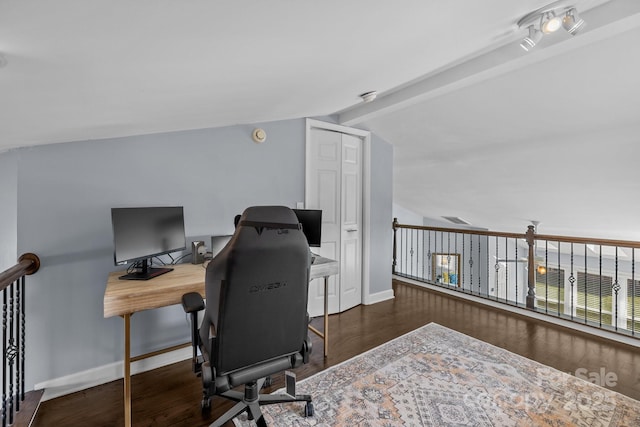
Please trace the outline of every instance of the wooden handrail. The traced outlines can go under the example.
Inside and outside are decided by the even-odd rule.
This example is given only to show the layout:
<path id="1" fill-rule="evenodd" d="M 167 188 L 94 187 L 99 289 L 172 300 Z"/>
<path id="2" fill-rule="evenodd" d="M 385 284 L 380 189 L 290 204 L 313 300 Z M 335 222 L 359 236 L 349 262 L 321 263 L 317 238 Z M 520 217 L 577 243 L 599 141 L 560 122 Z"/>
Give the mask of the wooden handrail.
<path id="1" fill-rule="evenodd" d="M 448 233 L 453 233 L 477 235 L 496 237 L 518 238 L 523 239 L 527 238 L 525 233 L 493 232 L 486 230 L 453 228 L 437 227 L 423 226 L 400 224 L 394 221 L 393 225 L 394 229 L 399 228 L 410 229 Z"/>
<path id="2" fill-rule="evenodd" d="M 587 244 L 624 247 L 633 248 L 640 248 L 640 241 L 619 240 L 595 238 L 536 234 L 534 232 L 534 239 L 538 240 L 555 241 L 565 243 Z M 485 230 L 434 227 L 400 224 L 394 221 L 393 226 L 394 230 L 398 228 L 413 229 L 429 231 L 446 232 L 464 234 L 480 235 L 494 237 L 502 237 L 527 239 L 527 233 L 496 232 Z"/>
<path id="3" fill-rule="evenodd" d="M 40 266 L 40 259 L 36 254 L 30 253 L 25 253 L 19 257 L 17 264 L 0 273 L 0 292 L 24 275 L 31 275 L 37 272 Z"/>

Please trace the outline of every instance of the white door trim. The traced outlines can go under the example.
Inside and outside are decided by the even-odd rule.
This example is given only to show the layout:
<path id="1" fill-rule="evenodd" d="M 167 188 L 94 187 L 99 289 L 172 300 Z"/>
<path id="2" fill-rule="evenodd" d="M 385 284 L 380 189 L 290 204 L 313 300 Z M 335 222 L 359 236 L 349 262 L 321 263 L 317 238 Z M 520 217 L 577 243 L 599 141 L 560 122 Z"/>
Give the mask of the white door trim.
<path id="1" fill-rule="evenodd" d="M 311 119 L 306 119 L 305 134 L 305 140 L 306 144 L 305 151 L 305 206 L 309 203 L 308 196 L 310 193 L 308 186 L 311 181 L 310 176 L 311 170 L 310 166 L 311 160 L 310 156 L 311 136 L 311 129 L 314 128 L 333 131 L 361 137 L 363 141 L 362 152 L 363 156 L 362 173 L 363 177 L 362 200 L 363 217 L 362 248 L 362 303 L 366 305 L 374 303 L 370 296 L 370 279 L 369 275 L 370 269 L 370 222 L 371 214 L 370 210 L 371 206 L 371 177 L 370 173 L 371 155 L 370 151 L 371 137 L 371 133 L 367 131 L 327 122 Z"/>

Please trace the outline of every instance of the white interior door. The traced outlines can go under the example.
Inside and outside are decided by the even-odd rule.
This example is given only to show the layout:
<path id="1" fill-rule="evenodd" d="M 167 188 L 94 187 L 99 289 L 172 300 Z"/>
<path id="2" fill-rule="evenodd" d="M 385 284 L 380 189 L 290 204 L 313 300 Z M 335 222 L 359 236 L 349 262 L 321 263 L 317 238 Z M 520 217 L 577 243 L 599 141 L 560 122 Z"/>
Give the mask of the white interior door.
<path id="1" fill-rule="evenodd" d="M 330 277 L 328 291 L 329 313 L 336 313 L 360 304 L 362 299 L 362 138 L 324 129 L 310 128 L 311 136 L 308 148 L 306 209 L 323 209 L 322 240 L 321 249 L 313 248 L 319 255 L 340 261 L 340 274 Z M 324 308 L 324 279 L 316 279 L 310 283 L 308 309 L 311 316 L 322 315 Z"/>
<path id="2" fill-rule="evenodd" d="M 341 187 L 340 165 L 341 161 L 341 133 L 312 128 L 309 158 L 308 185 L 310 189 L 305 196 L 305 209 L 322 209 L 322 242 L 320 248 L 313 248 L 319 255 L 336 260 L 340 260 L 341 199 L 340 201 Z M 324 313 L 324 279 L 320 278 L 312 281 L 309 286 L 309 292 L 308 311 L 313 318 Z M 334 275 L 329 278 L 328 291 L 329 313 L 335 313 L 339 311 L 338 283 L 339 275 Z"/>
<path id="3" fill-rule="evenodd" d="M 342 133 L 341 194 L 341 244 L 339 302 L 339 312 L 344 311 L 357 305 L 362 302 L 362 241 L 361 236 L 362 228 L 362 140 L 358 137 Z"/>

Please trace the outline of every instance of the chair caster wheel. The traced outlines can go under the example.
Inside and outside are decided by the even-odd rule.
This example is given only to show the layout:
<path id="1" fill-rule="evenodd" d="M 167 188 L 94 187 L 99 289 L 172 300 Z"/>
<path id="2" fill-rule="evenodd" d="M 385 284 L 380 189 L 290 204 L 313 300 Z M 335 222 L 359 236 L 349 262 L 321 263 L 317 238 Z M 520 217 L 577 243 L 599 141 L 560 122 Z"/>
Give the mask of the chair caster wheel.
<path id="1" fill-rule="evenodd" d="M 211 409 L 211 398 L 203 398 L 203 400 L 201 402 L 201 407 L 202 411 L 206 411 L 210 409 Z"/>
<path id="2" fill-rule="evenodd" d="M 271 376 L 267 376 L 264 381 L 262 388 L 264 388 L 269 387 L 273 385 L 273 380 Z"/>
<path id="3" fill-rule="evenodd" d="M 311 402 L 307 402 L 305 406 L 305 411 L 304 416 L 307 417 L 313 417 L 314 413 L 314 408 L 312 403 Z"/>

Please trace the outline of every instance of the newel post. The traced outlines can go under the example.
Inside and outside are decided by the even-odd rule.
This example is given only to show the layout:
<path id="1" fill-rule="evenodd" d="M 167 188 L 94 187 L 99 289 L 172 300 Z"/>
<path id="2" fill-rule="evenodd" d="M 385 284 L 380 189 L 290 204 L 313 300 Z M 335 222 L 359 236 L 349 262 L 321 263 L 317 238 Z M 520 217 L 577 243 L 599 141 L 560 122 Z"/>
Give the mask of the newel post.
<path id="1" fill-rule="evenodd" d="M 535 276 L 535 255 L 534 251 L 535 245 L 535 228 L 533 225 L 529 225 L 526 234 L 526 239 L 528 246 L 528 291 L 526 299 L 526 308 L 534 310 L 536 305 L 535 284 L 536 277 Z"/>
<path id="2" fill-rule="evenodd" d="M 393 228 L 393 257 L 392 270 L 392 274 L 396 274 L 397 248 L 397 239 L 396 234 L 397 236 L 398 221 L 396 217 L 395 219 L 394 217 L 392 226 Z"/>

